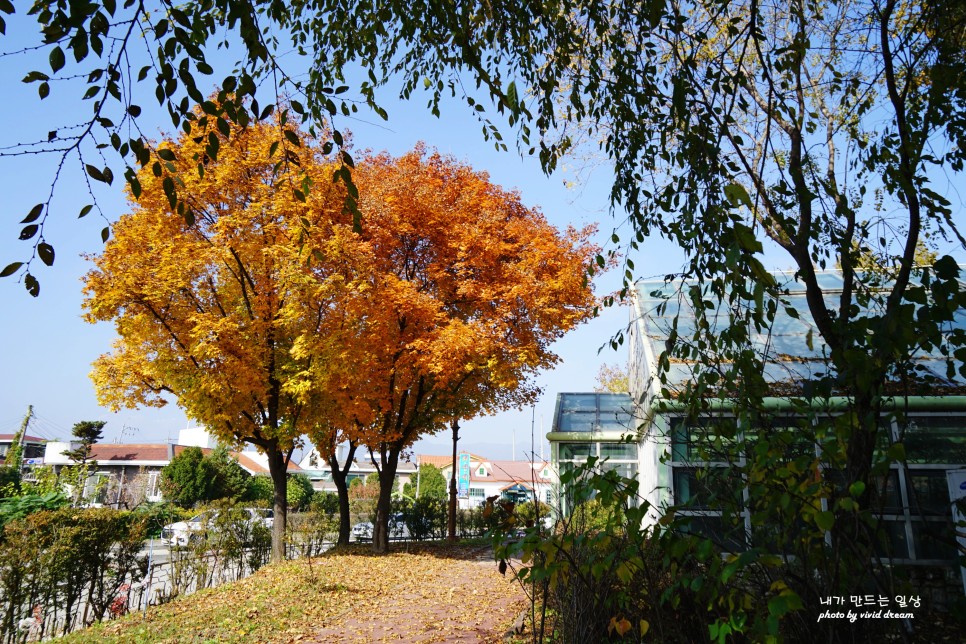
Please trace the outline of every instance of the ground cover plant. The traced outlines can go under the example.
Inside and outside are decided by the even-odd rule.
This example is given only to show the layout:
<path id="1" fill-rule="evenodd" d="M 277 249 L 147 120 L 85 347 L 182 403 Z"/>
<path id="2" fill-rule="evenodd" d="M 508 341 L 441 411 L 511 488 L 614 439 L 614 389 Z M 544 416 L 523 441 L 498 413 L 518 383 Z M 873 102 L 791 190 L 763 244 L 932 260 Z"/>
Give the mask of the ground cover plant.
<path id="1" fill-rule="evenodd" d="M 371 641 L 379 638 L 380 629 L 408 628 L 414 634 L 422 629 L 424 641 L 438 641 L 448 634 L 475 633 L 484 641 L 499 641 L 522 607 L 522 595 L 517 587 L 499 575 L 488 550 L 480 545 L 463 543 L 413 546 L 402 552 L 376 556 L 363 547 L 344 547 L 320 557 L 269 565 L 249 578 L 172 601 L 164 606 L 149 609 L 147 615 L 135 614 L 70 635 L 65 642 L 181 642 L 186 640 L 238 642 L 345 641 Z"/>

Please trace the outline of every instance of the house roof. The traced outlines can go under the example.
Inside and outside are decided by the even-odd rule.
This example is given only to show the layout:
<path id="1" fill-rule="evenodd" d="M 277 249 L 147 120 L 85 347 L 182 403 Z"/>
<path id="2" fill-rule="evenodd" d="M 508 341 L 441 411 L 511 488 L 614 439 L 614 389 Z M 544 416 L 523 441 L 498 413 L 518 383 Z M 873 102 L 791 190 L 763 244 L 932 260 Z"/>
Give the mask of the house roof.
<path id="1" fill-rule="evenodd" d="M 38 437 L 24 434 L 20 442 L 27 443 L 42 443 L 47 441 L 48 439 Z M 0 435 L 0 443 L 12 443 L 15 434 L 10 434 L 4 433 Z"/>
<path id="2" fill-rule="evenodd" d="M 470 482 L 493 482 L 523 483 L 529 485 L 552 481 L 550 477 L 545 478 L 540 475 L 542 471 L 549 463 L 543 462 L 511 461 L 502 460 L 498 461 L 483 461 L 482 463 L 486 468 L 488 475 L 483 477 L 478 474 L 479 466 L 472 468 Z"/>
<path id="3" fill-rule="evenodd" d="M 430 464 L 440 469 L 446 468 L 452 466 L 452 454 L 447 455 L 417 455 L 416 459 L 419 464 Z M 472 462 L 485 462 L 489 459 L 472 453 L 468 453 Z"/>
<path id="4" fill-rule="evenodd" d="M 153 462 L 170 460 L 168 444 L 126 444 L 96 443 L 91 446 L 91 458 L 98 462 L 123 461 L 127 462 L 140 461 L 149 461 Z M 174 446 L 178 454 L 185 446 Z"/>
<path id="5" fill-rule="evenodd" d="M 105 443 L 91 445 L 91 458 L 97 462 L 105 464 L 116 463 L 148 463 L 155 464 L 161 462 L 165 463 L 170 462 L 171 454 L 177 456 L 190 447 L 183 445 L 155 444 L 120 444 Z M 268 468 L 244 452 L 230 452 L 231 456 L 247 471 L 252 474 L 265 474 L 269 472 Z M 294 472 L 302 471 L 295 461 L 288 463 L 288 472 Z M 205 456 L 211 454 L 214 450 L 210 448 L 199 448 Z"/>
<path id="6" fill-rule="evenodd" d="M 772 273 L 784 295 L 778 301 L 772 327 L 752 335 L 751 342 L 757 353 L 764 358 L 764 377 L 777 391 L 814 378 L 832 368 L 826 358 L 828 350 L 809 313 L 804 285 L 795 279 L 795 273 L 779 271 Z M 636 301 L 632 315 L 649 354 L 649 374 L 655 374 L 658 360 L 664 352 L 676 318 L 676 333 L 679 338 L 692 338 L 697 327 L 695 310 L 689 292 L 692 283 L 685 281 L 641 281 L 635 284 Z M 958 373 L 951 376 L 947 373 L 947 359 L 935 348 L 932 352 L 920 350 L 912 360 L 920 375 L 940 387 L 962 389 L 966 382 Z M 816 276 L 826 302 L 832 310 L 836 309 L 843 290 L 843 279 L 840 271 L 821 271 Z M 672 358 L 666 373 L 666 386 L 673 391 L 694 379 L 695 361 Z M 705 312 L 707 322 L 713 328 L 723 329 L 728 323 L 727 304 Z M 966 331 L 966 312 L 958 312 L 950 327 Z M 873 290 L 885 292 L 892 284 L 887 280 Z M 710 296 L 704 299 L 714 302 Z"/>

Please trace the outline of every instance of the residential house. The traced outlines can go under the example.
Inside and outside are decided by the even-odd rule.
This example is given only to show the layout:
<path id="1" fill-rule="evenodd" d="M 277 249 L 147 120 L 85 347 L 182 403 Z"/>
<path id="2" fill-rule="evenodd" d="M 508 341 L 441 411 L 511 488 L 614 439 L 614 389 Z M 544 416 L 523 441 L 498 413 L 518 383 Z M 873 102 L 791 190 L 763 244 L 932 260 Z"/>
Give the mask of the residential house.
<path id="1" fill-rule="evenodd" d="M 310 452 L 306 454 L 298 464 L 302 472 L 309 478 L 315 490 L 336 493 L 336 488 L 332 478 L 332 472 L 328 463 L 314 447 Z M 375 463 L 368 453 L 358 449 L 347 474 L 347 483 L 351 484 L 354 479 L 365 479 L 372 474 L 378 471 Z M 415 463 L 405 458 L 400 458 L 397 468 L 396 475 L 397 486 L 401 490 L 403 486 L 414 480 L 417 468 Z M 336 457 L 340 463 L 344 463 L 348 450 L 348 446 L 344 444 L 336 447 Z M 360 453 L 366 454 L 360 457 Z"/>
<path id="2" fill-rule="evenodd" d="M 194 428 L 180 431 L 178 443 L 133 444 L 97 443 L 91 446 L 91 474 L 86 481 L 84 494 L 85 498 L 95 498 L 95 504 L 119 507 L 132 507 L 143 501 L 155 502 L 162 500 L 160 485 L 160 470 L 188 447 L 199 447 L 205 455 L 210 454 L 217 443 L 202 429 Z M 229 453 L 246 472 L 254 476 L 260 475 L 269 476 L 266 456 L 256 451 L 237 451 Z M 52 441 L 46 444 L 44 463 L 58 469 L 75 463 L 64 453 L 78 447 L 76 443 Z M 290 474 L 301 471 L 296 463 L 290 462 L 288 470 Z"/>
<path id="3" fill-rule="evenodd" d="M 537 499 L 551 505 L 554 501 L 556 479 L 550 463 L 545 461 L 534 461 L 491 460 L 468 452 L 459 452 L 457 458 L 458 506 L 465 509 L 481 506 L 488 497 L 496 497 L 520 503 Z M 421 464 L 431 464 L 439 468 L 447 482 L 452 478 L 452 456 L 419 455 L 416 460 Z"/>
<path id="4" fill-rule="evenodd" d="M 24 465 L 28 465 L 37 464 L 43 457 L 45 439 L 25 434 L 20 441 L 23 448 L 23 461 Z M 3 463 L 15 437 L 15 434 L 0 434 L 0 464 Z"/>

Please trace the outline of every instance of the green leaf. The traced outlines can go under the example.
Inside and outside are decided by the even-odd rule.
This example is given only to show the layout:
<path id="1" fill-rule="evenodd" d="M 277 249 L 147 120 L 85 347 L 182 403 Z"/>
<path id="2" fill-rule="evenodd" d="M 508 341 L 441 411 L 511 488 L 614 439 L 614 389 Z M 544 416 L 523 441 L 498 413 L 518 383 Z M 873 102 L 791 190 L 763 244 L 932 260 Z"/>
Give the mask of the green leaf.
<path id="1" fill-rule="evenodd" d="M 34 206 L 28 214 L 20 223 L 26 224 L 34 221 L 38 219 L 42 213 L 44 205 L 42 203 Z"/>
<path id="2" fill-rule="evenodd" d="M 164 176 L 162 183 L 163 190 L 168 199 L 171 208 L 175 208 L 177 200 L 174 183 L 170 176 Z"/>
<path id="3" fill-rule="evenodd" d="M 49 84 L 46 82 L 42 82 L 38 87 L 38 94 L 40 99 L 42 100 L 49 96 L 50 90 Z"/>
<path id="4" fill-rule="evenodd" d="M 35 236 L 39 229 L 39 226 L 35 224 L 30 224 L 32 225 L 25 226 L 22 230 L 19 237 L 20 240 L 26 240 L 30 239 Z"/>
<path id="5" fill-rule="evenodd" d="M 175 153 L 170 148 L 164 148 L 157 151 L 158 156 L 163 160 L 168 161 L 175 161 L 176 157 Z"/>
<path id="6" fill-rule="evenodd" d="M 865 483 L 861 481 L 856 481 L 849 486 L 849 490 L 850 494 L 854 497 L 860 497 L 865 490 Z"/>
<path id="7" fill-rule="evenodd" d="M 129 177 L 128 182 L 131 188 L 131 191 L 134 198 L 137 199 L 141 196 L 142 192 L 142 187 L 137 177 L 133 175 Z"/>
<path id="8" fill-rule="evenodd" d="M 52 71 L 55 73 L 64 67 L 65 63 L 65 56 L 63 50 L 58 45 L 49 53 L 49 61 Z"/>
<path id="9" fill-rule="evenodd" d="M 516 113 L 520 109 L 518 92 L 515 81 L 511 81 L 507 87 L 506 92 L 505 91 L 507 105 L 512 112 Z"/>
<path id="10" fill-rule="evenodd" d="M 889 447 L 886 454 L 890 462 L 906 462 L 906 452 L 903 443 L 895 443 Z"/>
<path id="11" fill-rule="evenodd" d="M 959 268 L 955 260 L 950 255 L 944 255 L 935 262 L 933 267 L 937 275 L 940 279 L 947 280 L 956 278 L 959 274 Z"/>
<path id="12" fill-rule="evenodd" d="M 104 227 L 101 232 L 101 236 L 102 242 L 106 243 L 110 236 L 110 228 L 108 227 Z"/>
<path id="13" fill-rule="evenodd" d="M 101 170 L 90 164 L 86 164 L 86 170 L 89 176 L 97 181 L 105 182 L 105 178 Z"/>
<path id="14" fill-rule="evenodd" d="M 38 255 L 44 264 L 48 266 L 52 266 L 55 258 L 55 253 L 53 248 L 49 243 L 41 242 L 37 248 Z"/>
<path id="15" fill-rule="evenodd" d="M 293 131 L 287 129 L 283 131 L 284 135 L 287 140 L 292 144 L 296 146 L 301 146 L 301 142 L 298 137 Z"/>
<path id="16" fill-rule="evenodd" d="M 724 188 L 724 192 L 726 197 L 732 206 L 744 205 L 750 209 L 753 207 L 752 202 L 745 188 L 741 185 L 733 182 Z"/>
<path id="17" fill-rule="evenodd" d="M 831 529 L 834 523 L 834 514 L 829 511 L 820 511 L 815 514 L 814 517 L 816 525 L 823 531 L 827 531 Z"/>
<path id="18" fill-rule="evenodd" d="M 81 209 L 79 213 L 78 218 L 82 218 L 91 212 L 93 205 L 89 204 L 87 205 L 86 205 Z"/>
<path id="19" fill-rule="evenodd" d="M 40 288 L 38 280 L 32 275 L 28 273 L 24 278 L 24 283 L 25 287 L 29 294 L 35 297 L 39 297 Z"/>
<path id="20" fill-rule="evenodd" d="M 751 253 L 760 253 L 763 249 L 762 243 L 757 238 L 753 230 L 749 227 L 737 221 L 733 226 L 734 235 L 739 246 L 743 249 Z"/>
<path id="21" fill-rule="evenodd" d="M 0 278 L 9 276 L 15 273 L 23 264 L 23 262 L 14 262 L 7 265 L 0 273 Z"/>

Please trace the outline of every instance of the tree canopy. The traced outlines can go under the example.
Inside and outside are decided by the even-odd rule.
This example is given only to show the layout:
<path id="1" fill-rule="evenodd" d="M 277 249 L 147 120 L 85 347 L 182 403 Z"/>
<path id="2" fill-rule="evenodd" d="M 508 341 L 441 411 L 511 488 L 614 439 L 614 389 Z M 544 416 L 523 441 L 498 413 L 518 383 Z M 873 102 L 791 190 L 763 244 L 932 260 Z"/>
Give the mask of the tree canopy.
<path id="1" fill-rule="evenodd" d="M 413 499 L 425 497 L 437 499 L 446 499 L 448 494 L 448 483 L 438 468 L 432 464 L 424 463 L 419 465 L 417 479 L 415 478 L 404 485 L 403 494 L 408 497 Z"/>
<path id="2" fill-rule="evenodd" d="M 587 241 L 593 229 L 557 231 L 538 211 L 524 207 L 518 196 L 493 185 L 486 175 L 448 158 L 420 149 L 398 158 L 383 154 L 358 159 L 354 173 L 362 224 L 359 234 L 345 228 L 348 252 L 343 256 L 358 281 L 358 287 L 347 290 L 338 308 L 339 326 L 309 338 L 298 349 L 313 354 L 315 344 L 338 346 L 338 408 L 368 410 L 366 420 L 355 410 L 347 420 L 348 435 L 375 454 L 382 486 L 373 541 L 374 549 L 385 549 L 390 495 L 400 454 L 419 438 L 446 428 L 454 420 L 515 407 L 529 402 L 538 391 L 533 381 L 536 372 L 557 362 L 551 343 L 591 315 L 596 302 L 585 269 L 597 249 Z M 317 370 L 328 371 L 333 361 L 316 363 Z"/>
<path id="3" fill-rule="evenodd" d="M 280 128 L 299 139 L 281 117 L 276 121 L 216 135 L 226 142 L 217 161 L 206 154 L 210 139 L 183 134 L 178 141 L 163 144 L 164 165 L 143 168 L 137 177 L 142 191 L 131 212 L 117 223 L 114 236 L 87 277 L 85 288 L 88 321 L 113 320 L 119 336 L 113 351 L 97 360 L 92 376 L 101 402 L 112 407 L 165 404 L 164 393 L 176 396 L 179 405 L 227 443 L 247 442 L 266 452 L 276 491 L 273 555 L 280 557 L 285 520 L 287 463 L 303 429 L 305 402 L 299 386 L 318 354 L 297 356 L 294 348 L 300 337 L 317 333 L 324 312 L 333 300 L 325 295 L 322 275 L 310 301 L 298 299 L 304 280 L 316 280 L 304 254 L 304 237 L 314 221 L 328 221 L 330 211 L 342 208 L 323 160 L 306 146 L 277 145 L 273 134 Z M 317 183 L 310 200 L 299 201 L 288 188 L 296 168 Z M 191 198 L 187 210 L 170 195 L 175 182 Z"/>

